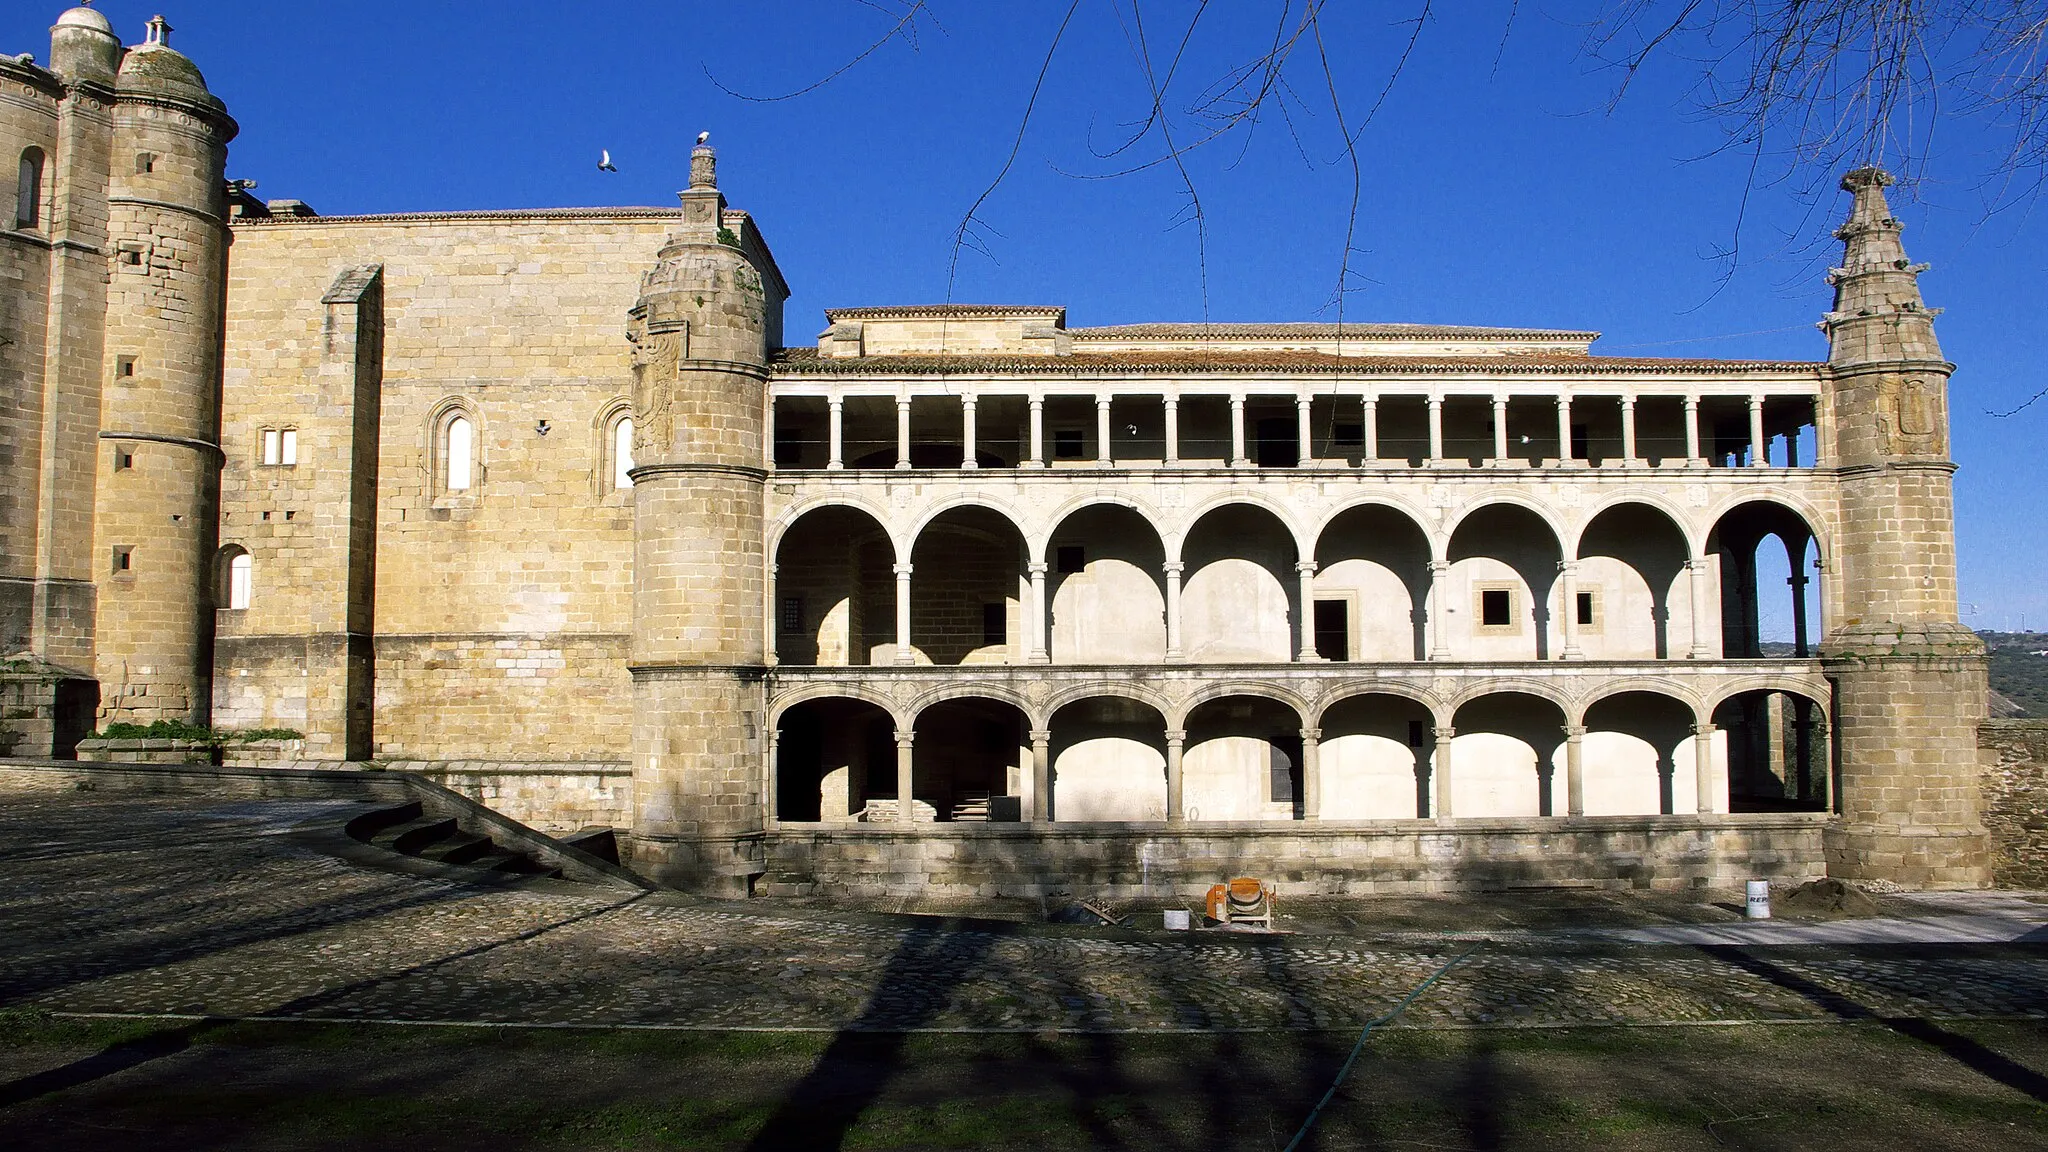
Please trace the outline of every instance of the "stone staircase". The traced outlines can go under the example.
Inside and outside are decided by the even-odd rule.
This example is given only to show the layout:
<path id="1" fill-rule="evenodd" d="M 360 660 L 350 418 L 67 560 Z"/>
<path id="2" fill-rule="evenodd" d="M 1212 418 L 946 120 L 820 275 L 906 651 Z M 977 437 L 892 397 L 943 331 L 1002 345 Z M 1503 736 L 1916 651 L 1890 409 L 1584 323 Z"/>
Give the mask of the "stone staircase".
<path id="1" fill-rule="evenodd" d="M 466 879 L 503 883 L 538 878 L 564 879 L 564 868 L 517 844 L 493 838 L 490 829 L 473 820 L 466 823 L 456 817 L 429 811 L 417 800 L 378 808 L 349 820 L 345 829 L 351 838 L 367 846 L 404 857 L 461 870 Z M 561 838 L 561 843 L 616 864 L 616 849 L 611 830 L 605 827 Z"/>

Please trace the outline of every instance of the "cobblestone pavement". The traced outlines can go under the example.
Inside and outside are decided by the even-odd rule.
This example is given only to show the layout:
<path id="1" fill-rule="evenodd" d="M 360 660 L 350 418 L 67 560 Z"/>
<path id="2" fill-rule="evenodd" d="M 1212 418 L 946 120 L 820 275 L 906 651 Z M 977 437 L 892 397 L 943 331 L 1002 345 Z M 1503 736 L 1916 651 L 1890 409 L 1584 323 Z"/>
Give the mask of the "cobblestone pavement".
<path id="1" fill-rule="evenodd" d="M 1090 936 L 1085 930 L 965 928 L 892 917 L 783 912 L 565 885 L 496 890 L 357 867 L 329 855 L 297 828 L 309 821 L 333 828 L 358 808 L 348 803 L 24 793 L 0 796 L 0 1003 L 81 1012 L 738 1028 L 1201 1030 L 1356 1026 L 1389 1008 L 1468 942 L 1321 937 Z M 1860 1017 L 2048 1017 L 2048 965 L 2029 947 L 1727 948 L 1521 936 L 1481 946 L 1406 1015 L 1405 1026 L 1821 1020 Z"/>

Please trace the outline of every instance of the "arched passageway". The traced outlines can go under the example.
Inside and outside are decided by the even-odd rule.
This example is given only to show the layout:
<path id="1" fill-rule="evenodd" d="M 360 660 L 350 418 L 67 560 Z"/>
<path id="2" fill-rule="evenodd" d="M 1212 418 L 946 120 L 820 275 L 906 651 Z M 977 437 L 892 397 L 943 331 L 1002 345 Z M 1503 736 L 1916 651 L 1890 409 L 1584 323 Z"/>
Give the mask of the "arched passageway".
<path id="1" fill-rule="evenodd" d="M 971 822 L 1013 818 L 1030 813 L 1033 788 L 1029 722 L 1019 709 L 1005 702 L 982 698 L 964 698 L 935 703 L 921 711 L 914 721 L 913 796 L 932 805 L 937 820 Z"/>
<path id="2" fill-rule="evenodd" d="M 943 665 L 1022 663 L 1022 607 L 1028 599 L 1027 550 L 1022 534 L 1004 515 L 985 507 L 967 506 L 947 510 L 922 528 L 913 547 L 910 583 L 910 637 L 914 663 Z"/>
<path id="3" fill-rule="evenodd" d="M 1061 664 L 1155 663 L 1163 660 L 1167 647 L 1163 574 L 1164 551 L 1157 531 L 1138 511 L 1113 503 L 1086 506 L 1066 516 L 1050 535 L 1046 551 L 1046 597 L 1049 609 L 1050 661 Z"/>
<path id="4" fill-rule="evenodd" d="M 1386 506 L 1368 505 L 1344 510 L 1323 529 L 1316 544 L 1313 619 L 1316 654 L 1327 660 L 1374 661 L 1412 661 L 1427 658 L 1427 623 L 1424 611 L 1430 584 L 1430 546 L 1422 529 L 1404 513 Z"/>
<path id="5" fill-rule="evenodd" d="M 843 506 L 826 506 L 806 512 L 787 528 L 778 543 L 775 560 L 776 657 L 781 664 L 801 666 L 846 666 L 889 662 L 894 656 L 895 551 L 881 525 L 864 510 Z"/>
<path id="6" fill-rule="evenodd" d="M 895 729 L 891 717 L 881 708 L 865 701 L 835 697 L 798 703 L 783 712 L 777 724 L 775 765 L 775 816 L 779 821 L 844 823 L 860 820 L 873 801 L 894 801 L 898 794 Z"/>
<path id="7" fill-rule="evenodd" d="M 1688 653 L 1692 640 L 1691 578 L 1686 569 L 1689 551 L 1683 531 L 1665 512 L 1645 504 L 1622 504 L 1603 510 L 1587 526 L 1581 536 L 1564 611 L 1570 614 L 1565 623 L 1579 653 L 1590 659 L 1664 659 Z"/>
<path id="8" fill-rule="evenodd" d="M 1439 813 L 1464 818 L 1551 816 L 1566 813 L 1565 783 L 1561 751 L 1565 738 L 1565 716 L 1557 704 L 1526 693 L 1502 692 L 1469 701 L 1455 712 L 1450 748 L 1440 751 L 1436 797 Z"/>
<path id="9" fill-rule="evenodd" d="M 1325 710 L 1319 723 L 1320 815 L 1325 820 L 1419 819 L 1431 815 L 1431 770 L 1436 748 L 1433 716 L 1425 706 L 1413 699 L 1385 694 L 1364 694 L 1337 701 Z"/>
<path id="10" fill-rule="evenodd" d="M 1820 634 L 1819 589 L 1811 575 L 1818 557 L 1812 528 L 1798 513 L 1779 503 L 1753 500 L 1730 510 L 1718 520 L 1706 546 L 1719 565 L 1723 656 L 1730 658 L 1760 658 L 1771 655 L 1811 656 L 1813 636 Z"/>
<path id="11" fill-rule="evenodd" d="M 1831 765 L 1827 712 L 1823 703 L 1799 693 L 1775 690 L 1757 690 L 1738 694 L 1721 702 L 1713 712 L 1714 723 L 1725 735 L 1729 811 L 1742 812 L 1825 810 L 1829 806 Z"/>
<path id="12" fill-rule="evenodd" d="M 1058 821 L 1124 821 L 1165 819 L 1167 805 L 1165 724 L 1161 713 L 1144 703 L 1121 697 L 1092 697 L 1062 706 L 1050 720 L 1051 818 Z"/>
<path id="13" fill-rule="evenodd" d="M 1186 819 L 1213 821 L 1281 820 L 1301 818 L 1304 810 L 1302 719 L 1290 706 L 1264 697 L 1230 696 L 1203 702 L 1188 715 L 1182 764 L 1183 813 Z"/>
<path id="14" fill-rule="evenodd" d="M 1620 815 L 1691 814 L 1698 811 L 1698 768 L 1694 713 L 1689 704 L 1657 693 L 1639 691 L 1618 693 L 1595 702 L 1586 712 L 1580 754 L 1583 795 L 1580 804 L 1584 816 Z"/>
<path id="15" fill-rule="evenodd" d="M 1275 514 L 1257 505 L 1229 504 L 1209 510 L 1192 527 L 1181 550 L 1185 581 L 1181 595 L 1182 645 L 1187 660 L 1194 662 L 1285 662 L 1294 658 L 1299 577 L 1296 571 L 1297 553 L 1293 536 Z"/>
<path id="16" fill-rule="evenodd" d="M 1472 511 L 1456 526 L 1448 552 L 1449 569 L 1441 587 L 1448 603 L 1430 605 L 1442 646 L 1461 660 L 1526 660 L 1551 658 L 1554 652 L 1553 595 L 1562 548 L 1550 525 L 1534 512 L 1514 504 L 1492 504 Z"/>

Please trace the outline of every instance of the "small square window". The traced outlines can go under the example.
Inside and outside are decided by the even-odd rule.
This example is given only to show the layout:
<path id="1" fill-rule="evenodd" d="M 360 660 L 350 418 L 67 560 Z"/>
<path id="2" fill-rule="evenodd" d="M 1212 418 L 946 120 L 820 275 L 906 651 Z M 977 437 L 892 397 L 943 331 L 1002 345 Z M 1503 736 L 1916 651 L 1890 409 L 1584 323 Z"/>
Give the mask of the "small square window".
<path id="1" fill-rule="evenodd" d="M 126 355 L 117 357 L 117 376 L 122 379 L 132 379 L 136 373 L 136 357 Z"/>
<path id="2" fill-rule="evenodd" d="M 982 642 L 984 646 L 1001 645 L 1007 643 L 1007 630 L 1006 607 L 1003 603 L 983 604 L 982 615 Z"/>
<path id="3" fill-rule="evenodd" d="M 114 467 L 116 471 L 131 470 L 134 466 L 134 456 L 132 452 L 124 449 L 116 449 L 114 457 Z"/>
<path id="4" fill-rule="evenodd" d="M 801 633 L 804 629 L 804 602 L 801 596 L 784 596 L 781 600 L 778 627 L 782 632 L 792 634 Z"/>
<path id="5" fill-rule="evenodd" d="M 1512 625 L 1512 592 L 1507 589 L 1484 589 L 1480 591 L 1481 626 L 1492 628 L 1504 628 Z"/>
<path id="6" fill-rule="evenodd" d="M 260 513 L 260 519 L 264 522 L 269 522 L 272 518 L 272 512 L 267 510 Z"/>
<path id="7" fill-rule="evenodd" d="M 286 510 L 284 516 L 286 521 L 291 521 L 295 519 L 296 514 L 296 510 Z"/>
<path id="8" fill-rule="evenodd" d="M 129 572 L 133 569 L 132 546 L 115 546 L 112 551 L 111 566 L 114 573 L 124 573 Z"/>
<path id="9" fill-rule="evenodd" d="M 1344 661 L 1349 659 L 1349 601 L 1337 599 L 1319 599 L 1314 602 L 1314 641 L 1316 654 L 1326 660 Z"/>
<path id="10" fill-rule="evenodd" d="M 155 157 L 150 153 L 144 152 L 137 155 L 136 164 L 136 174 L 153 174 Z"/>
<path id="11" fill-rule="evenodd" d="M 1086 565 L 1085 550 L 1081 545 L 1061 545 L 1055 551 L 1055 568 L 1058 573 L 1065 574 L 1083 573 Z"/>
<path id="12" fill-rule="evenodd" d="M 1593 626 L 1596 622 L 1596 602 L 1594 593 L 1587 591 L 1581 591 L 1576 594 L 1576 623 L 1580 626 Z"/>
<path id="13" fill-rule="evenodd" d="M 1054 431 L 1054 455 L 1056 459 L 1083 459 L 1085 441 L 1083 432 L 1078 429 L 1059 429 Z"/>
<path id="14" fill-rule="evenodd" d="M 143 251 L 138 248 L 123 248 L 119 253 L 119 259 L 121 264 L 128 267 L 140 267 L 143 263 Z"/>

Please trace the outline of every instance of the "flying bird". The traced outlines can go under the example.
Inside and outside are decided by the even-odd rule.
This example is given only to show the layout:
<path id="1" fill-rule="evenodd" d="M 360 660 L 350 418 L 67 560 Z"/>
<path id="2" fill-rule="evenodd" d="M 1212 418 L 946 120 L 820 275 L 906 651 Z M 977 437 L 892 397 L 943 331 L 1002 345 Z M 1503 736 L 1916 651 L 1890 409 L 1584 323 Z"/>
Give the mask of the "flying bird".
<path id="1" fill-rule="evenodd" d="M 705 144 L 708 140 L 710 133 L 707 131 L 701 131 L 698 136 L 696 142 L 699 146 Z"/>
<path id="2" fill-rule="evenodd" d="M 617 172 L 617 168 L 613 165 L 608 150 L 601 150 L 601 158 L 597 168 L 601 171 L 608 172 Z"/>

